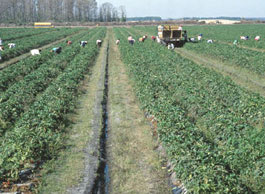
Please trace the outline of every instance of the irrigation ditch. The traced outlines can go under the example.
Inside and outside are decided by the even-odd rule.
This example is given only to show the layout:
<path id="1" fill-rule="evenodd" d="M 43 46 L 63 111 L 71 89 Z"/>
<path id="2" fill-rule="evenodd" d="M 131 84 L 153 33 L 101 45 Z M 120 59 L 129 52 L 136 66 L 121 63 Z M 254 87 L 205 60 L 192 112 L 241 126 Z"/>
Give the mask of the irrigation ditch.
<path id="1" fill-rule="evenodd" d="M 109 63 L 109 42 L 106 51 L 107 52 L 106 57 L 105 77 L 104 86 L 103 96 L 102 107 L 102 125 L 103 127 L 101 131 L 100 140 L 100 147 L 99 162 L 100 160 L 99 166 L 97 172 L 97 177 L 96 177 L 94 185 L 92 189 L 92 193 L 95 194 L 108 194 L 109 192 L 109 185 L 110 181 L 109 170 L 109 166 L 107 158 L 107 149 L 108 129 L 109 125 L 108 124 L 108 96 L 109 90 L 108 86 L 109 76 L 108 71 Z"/>
<path id="2" fill-rule="evenodd" d="M 90 137 L 85 149 L 83 150 L 85 154 L 84 157 L 84 168 L 82 174 L 82 179 L 79 184 L 72 187 L 67 190 L 67 193 L 76 194 L 86 194 L 90 193 L 101 194 L 105 194 L 109 193 L 109 178 L 108 171 L 109 167 L 107 161 L 107 149 L 106 151 L 107 144 L 106 144 L 108 136 L 108 76 L 108 65 L 109 47 L 108 38 L 106 38 L 103 43 L 101 49 L 102 49 L 99 63 L 100 67 L 100 75 L 98 76 L 98 80 L 96 84 L 95 101 L 92 112 L 93 112 L 91 127 L 92 129 Z"/>

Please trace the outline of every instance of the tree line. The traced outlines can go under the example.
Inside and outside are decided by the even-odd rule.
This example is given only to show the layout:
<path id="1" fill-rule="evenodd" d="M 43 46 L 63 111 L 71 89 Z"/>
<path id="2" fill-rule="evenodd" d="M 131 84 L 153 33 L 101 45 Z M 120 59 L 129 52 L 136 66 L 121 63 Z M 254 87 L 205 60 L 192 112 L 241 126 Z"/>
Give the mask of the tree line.
<path id="1" fill-rule="evenodd" d="M 20 24 L 32 22 L 42 22 L 46 21 L 61 22 L 92 22 L 96 21 L 105 22 L 111 22 L 126 21 L 126 10 L 124 6 L 116 7 L 109 3 L 104 3 L 98 7 L 98 3 L 94 0 L 0 0 L 0 23 L 13 23 Z"/>

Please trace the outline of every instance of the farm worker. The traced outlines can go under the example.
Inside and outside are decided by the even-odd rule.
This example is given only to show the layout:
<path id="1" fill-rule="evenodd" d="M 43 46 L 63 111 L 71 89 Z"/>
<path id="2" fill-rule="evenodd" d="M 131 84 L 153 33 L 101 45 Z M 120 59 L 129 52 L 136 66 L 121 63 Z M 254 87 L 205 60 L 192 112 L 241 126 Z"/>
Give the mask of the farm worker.
<path id="1" fill-rule="evenodd" d="M 116 45 L 119 45 L 120 41 L 120 39 L 117 39 L 116 41 Z"/>
<path id="2" fill-rule="evenodd" d="M 202 36 L 200 34 L 198 37 L 198 41 L 201 41 L 202 40 Z"/>
<path id="3" fill-rule="evenodd" d="M 255 39 L 257 41 L 261 40 L 260 39 L 260 36 L 256 36 Z"/>
<path id="4" fill-rule="evenodd" d="M 189 42 L 195 42 L 195 38 L 191 37 L 193 38 L 188 38 Z"/>
<path id="5" fill-rule="evenodd" d="M 134 38 L 130 35 L 128 38 L 128 39 L 129 44 L 132 40 Z"/>
<path id="6" fill-rule="evenodd" d="M 30 51 L 30 52 L 32 56 L 36 55 L 40 55 L 41 50 L 39 49 L 34 49 Z"/>
<path id="7" fill-rule="evenodd" d="M 65 42 L 69 45 L 73 44 L 72 43 L 72 41 L 68 40 Z"/>
<path id="8" fill-rule="evenodd" d="M 173 51 L 174 47 L 174 44 L 172 43 L 170 44 L 168 44 L 168 49 L 172 49 Z"/>
<path id="9" fill-rule="evenodd" d="M 133 36 L 129 36 L 128 38 L 129 44 L 133 45 L 135 41 L 132 37 Z"/>
<path id="10" fill-rule="evenodd" d="M 246 40 L 249 40 L 249 36 L 246 36 Z"/>
<path id="11" fill-rule="evenodd" d="M 156 37 L 157 43 L 161 43 L 161 41 L 159 37 L 157 35 Z"/>
<path id="12" fill-rule="evenodd" d="M 80 46 L 82 46 L 84 48 L 87 43 L 87 41 L 80 41 Z"/>
<path id="13" fill-rule="evenodd" d="M 102 44 L 102 40 L 98 39 L 96 42 L 96 44 L 98 47 L 99 48 L 100 48 Z"/>
<path id="14" fill-rule="evenodd" d="M 246 37 L 244 36 L 240 36 L 241 41 L 242 40 L 246 40 Z"/>
<path id="15" fill-rule="evenodd" d="M 144 42 L 145 39 L 141 37 L 139 38 L 139 42 Z"/>
<path id="16" fill-rule="evenodd" d="M 182 30 L 181 31 L 183 30 L 181 24 L 178 28 L 178 30 Z"/>
<path id="17" fill-rule="evenodd" d="M 132 39 L 130 42 L 131 45 L 134 45 L 135 41 L 135 39 Z"/>
<path id="18" fill-rule="evenodd" d="M 0 46 L 4 45 L 3 44 L 3 42 L 1 38 L 0 39 Z"/>
<path id="19" fill-rule="evenodd" d="M 143 37 L 143 40 L 147 39 L 147 36 L 145 34 Z"/>
<path id="20" fill-rule="evenodd" d="M 9 43 L 8 45 L 10 49 L 13 48 L 15 48 L 16 44 L 14 43 Z"/>
<path id="21" fill-rule="evenodd" d="M 156 37 L 155 36 L 151 36 L 151 38 L 154 42 L 156 39 Z"/>
<path id="22" fill-rule="evenodd" d="M 4 47 L 2 46 L 0 46 L 0 62 L 2 59 L 1 54 L 4 49 Z"/>
<path id="23" fill-rule="evenodd" d="M 211 39 L 206 42 L 208 43 L 213 43 L 213 39 L 212 41 Z"/>
<path id="24" fill-rule="evenodd" d="M 189 41 L 188 40 L 187 32 L 188 31 L 184 30 L 183 35 L 185 42 Z"/>
<path id="25" fill-rule="evenodd" d="M 234 40 L 233 45 L 237 45 L 238 43 L 238 41 L 236 40 Z"/>
<path id="26" fill-rule="evenodd" d="M 62 49 L 62 47 L 57 47 L 53 48 L 50 52 L 53 52 L 57 54 L 61 53 Z"/>

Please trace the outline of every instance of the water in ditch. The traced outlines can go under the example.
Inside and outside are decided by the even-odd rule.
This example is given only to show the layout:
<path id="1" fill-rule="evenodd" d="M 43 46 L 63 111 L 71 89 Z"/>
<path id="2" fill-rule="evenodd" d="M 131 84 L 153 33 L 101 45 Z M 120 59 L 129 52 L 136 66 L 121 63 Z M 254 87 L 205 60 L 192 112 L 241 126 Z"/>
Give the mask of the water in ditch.
<path id="1" fill-rule="evenodd" d="M 104 93 L 104 95 L 102 103 L 102 121 L 103 127 L 101 132 L 100 141 L 100 162 L 99 167 L 97 171 L 97 175 L 98 175 L 95 181 L 92 191 L 93 194 L 108 194 L 109 192 L 109 184 L 110 180 L 109 173 L 109 168 L 107 160 L 107 149 L 108 129 L 109 125 L 108 124 L 108 90 L 109 92 L 108 85 L 108 69 L 109 63 L 108 65 L 109 49 L 109 45 L 107 48 L 106 66 L 105 71 Z"/>

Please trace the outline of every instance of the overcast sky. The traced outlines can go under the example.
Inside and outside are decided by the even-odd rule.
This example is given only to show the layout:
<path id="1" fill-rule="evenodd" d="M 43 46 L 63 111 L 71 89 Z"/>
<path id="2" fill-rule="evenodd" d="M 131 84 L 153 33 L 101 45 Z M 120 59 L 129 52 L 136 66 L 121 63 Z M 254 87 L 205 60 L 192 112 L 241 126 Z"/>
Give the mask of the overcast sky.
<path id="1" fill-rule="evenodd" d="M 128 17 L 143 16 L 160 16 L 165 19 L 168 18 L 197 17 L 207 17 L 226 16 L 249 17 L 265 17 L 265 0 L 106 0 L 97 0 L 98 3 L 101 4 L 105 2 L 111 2 L 116 8 L 123 4 L 126 8 Z"/>

